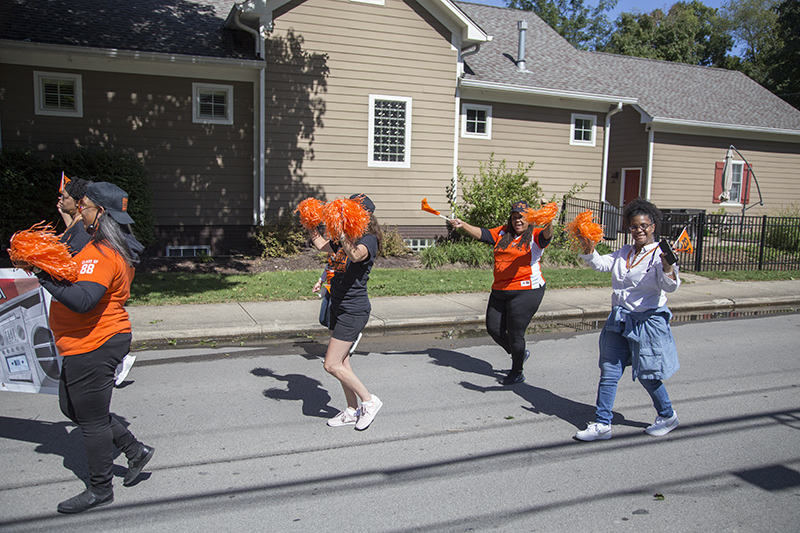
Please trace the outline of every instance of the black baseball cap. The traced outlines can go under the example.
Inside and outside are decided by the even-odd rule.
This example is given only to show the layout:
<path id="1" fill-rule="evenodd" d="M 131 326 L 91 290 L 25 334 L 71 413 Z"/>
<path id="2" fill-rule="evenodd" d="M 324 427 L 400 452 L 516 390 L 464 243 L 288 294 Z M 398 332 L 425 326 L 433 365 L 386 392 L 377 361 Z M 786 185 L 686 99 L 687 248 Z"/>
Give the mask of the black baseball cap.
<path id="1" fill-rule="evenodd" d="M 374 213 L 375 209 L 375 205 L 369 197 L 363 194 L 354 194 L 348 199 L 355 200 L 359 200 L 364 208 L 370 213 Z"/>
<path id="2" fill-rule="evenodd" d="M 116 185 L 106 182 L 96 182 L 91 184 L 86 188 L 85 197 L 106 210 L 113 219 L 120 224 L 131 224 L 135 221 L 127 214 L 128 202 L 128 197 L 127 193 Z"/>
<path id="3" fill-rule="evenodd" d="M 512 207 L 512 212 L 518 212 L 522 213 L 530 209 L 529 205 L 526 201 L 522 200 L 515 202 Z"/>

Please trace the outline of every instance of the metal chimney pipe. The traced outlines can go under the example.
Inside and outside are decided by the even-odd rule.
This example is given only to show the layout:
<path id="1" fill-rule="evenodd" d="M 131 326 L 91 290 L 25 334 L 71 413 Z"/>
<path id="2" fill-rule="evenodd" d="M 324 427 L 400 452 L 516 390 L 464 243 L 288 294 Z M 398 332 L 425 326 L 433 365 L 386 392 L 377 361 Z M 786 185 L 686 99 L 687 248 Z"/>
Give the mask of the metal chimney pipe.
<path id="1" fill-rule="evenodd" d="M 518 69 L 522 71 L 526 70 L 525 54 L 525 50 L 526 32 L 528 26 L 527 21 L 518 21 L 519 40 L 518 51 L 518 58 L 516 62 Z"/>

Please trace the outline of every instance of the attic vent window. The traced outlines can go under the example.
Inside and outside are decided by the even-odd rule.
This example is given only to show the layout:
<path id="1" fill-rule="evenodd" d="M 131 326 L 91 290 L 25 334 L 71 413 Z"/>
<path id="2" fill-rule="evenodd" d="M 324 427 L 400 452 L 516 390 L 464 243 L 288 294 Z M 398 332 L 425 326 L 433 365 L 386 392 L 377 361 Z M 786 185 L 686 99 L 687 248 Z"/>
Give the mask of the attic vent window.
<path id="1" fill-rule="evenodd" d="M 193 95 L 192 102 L 194 123 L 226 124 L 227 125 L 233 124 L 233 87 L 229 85 L 217 85 L 193 83 Z"/>
<path id="2" fill-rule="evenodd" d="M 370 95 L 370 122 L 369 139 L 370 153 L 368 167 L 410 168 L 411 109 L 412 105 L 412 98 Z"/>
<path id="3" fill-rule="evenodd" d="M 34 85 L 36 106 L 35 114 L 42 115 L 76 117 L 82 117 L 82 79 L 80 75 L 65 74 L 34 71 Z"/>
<path id="4" fill-rule="evenodd" d="M 596 146 L 596 125 L 597 119 L 596 115 L 592 115 L 572 114 L 571 118 L 570 137 L 570 144 L 581 146 Z"/>

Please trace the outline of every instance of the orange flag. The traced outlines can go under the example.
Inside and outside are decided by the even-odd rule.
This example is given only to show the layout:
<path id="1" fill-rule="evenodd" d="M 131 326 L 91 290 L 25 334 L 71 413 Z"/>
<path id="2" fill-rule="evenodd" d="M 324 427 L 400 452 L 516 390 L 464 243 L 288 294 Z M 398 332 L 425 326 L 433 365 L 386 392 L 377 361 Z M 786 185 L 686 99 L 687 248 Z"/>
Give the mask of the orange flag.
<path id="1" fill-rule="evenodd" d="M 70 183 L 71 179 L 67 177 L 64 171 L 62 171 L 61 181 L 60 185 L 59 192 L 63 191 L 66 185 L 66 184 Z"/>
<path id="2" fill-rule="evenodd" d="M 437 210 L 431 207 L 427 201 L 427 198 L 423 198 L 421 202 L 421 209 L 429 213 L 436 215 L 445 219 L 450 220 L 444 215 L 443 215 Z"/>
<path id="3" fill-rule="evenodd" d="M 675 251 L 692 254 L 694 251 L 692 243 L 687 232 L 686 228 L 684 228 L 672 249 L 676 250 Z"/>

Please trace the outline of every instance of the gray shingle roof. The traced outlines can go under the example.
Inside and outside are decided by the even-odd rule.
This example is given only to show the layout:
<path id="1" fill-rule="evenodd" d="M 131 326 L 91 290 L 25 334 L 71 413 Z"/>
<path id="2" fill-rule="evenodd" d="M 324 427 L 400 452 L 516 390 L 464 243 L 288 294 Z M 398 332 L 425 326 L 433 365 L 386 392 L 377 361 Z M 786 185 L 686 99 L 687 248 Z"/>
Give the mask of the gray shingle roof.
<path id="1" fill-rule="evenodd" d="M 740 72 L 664 61 L 577 50 L 532 12 L 456 1 L 459 8 L 494 38 L 483 46 L 479 52 L 464 59 L 469 68 L 463 79 L 541 89 L 637 99 L 641 109 L 657 120 L 709 123 L 743 128 L 773 128 L 800 132 L 800 112 Z M 517 23 L 520 19 L 528 22 L 526 45 L 526 71 L 519 71 L 514 63 L 518 49 Z"/>
<path id="2" fill-rule="evenodd" d="M 233 0 L 1 0 L 0 4 L 0 39 L 41 43 L 111 49 L 241 59 L 255 59 L 253 38 L 249 33 L 224 29 L 224 21 L 234 4 Z"/>

